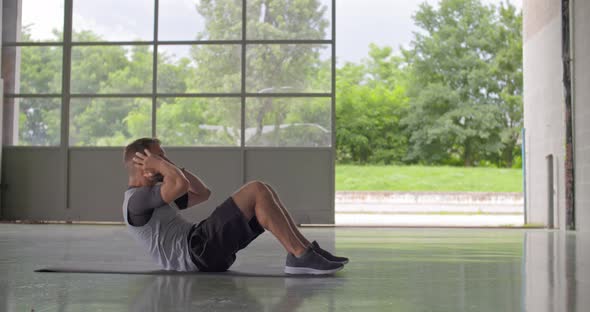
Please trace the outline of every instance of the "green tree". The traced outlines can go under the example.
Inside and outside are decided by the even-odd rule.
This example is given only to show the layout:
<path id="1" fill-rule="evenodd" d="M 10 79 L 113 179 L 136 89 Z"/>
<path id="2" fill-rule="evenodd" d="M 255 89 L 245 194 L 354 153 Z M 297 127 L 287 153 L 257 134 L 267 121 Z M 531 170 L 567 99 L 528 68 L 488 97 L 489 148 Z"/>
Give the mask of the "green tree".
<path id="1" fill-rule="evenodd" d="M 131 93 L 151 93 L 153 52 L 146 46 L 133 46 L 130 50 L 116 46 L 88 46 L 72 52 L 72 88 L 74 93 L 104 94 Z M 70 102 L 71 121 L 70 128 L 70 144 L 88 146 L 118 144 L 121 140 L 128 139 L 134 136 L 130 130 L 126 120 L 129 115 L 141 112 L 145 115 L 144 128 L 141 132 L 142 136 L 151 135 L 151 99 L 145 98 L 137 98 L 133 99 L 112 97 L 114 98 L 98 98 L 86 99 L 72 98 Z M 84 36 L 96 39 L 92 33 L 85 32 L 76 36 Z M 108 139 L 112 137 L 118 140 Z"/>
<path id="2" fill-rule="evenodd" d="M 507 150 L 513 150 L 516 142 L 515 136 L 520 126 L 518 112 L 522 104 L 521 94 L 522 86 L 520 75 L 507 72 L 521 68 L 518 52 L 521 18 L 513 6 L 507 4 L 500 7 L 482 4 L 479 0 L 442 0 L 437 9 L 424 2 L 414 17 L 415 23 L 423 30 L 416 33 L 410 49 L 402 50 L 406 66 L 410 72 L 408 85 L 411 107 L 403 122 L 407 127 L 410 143 L 409 160 L 430 163 L 438 163 L 460 158 L 465 166 L 470 166 L 482 161 L 496 158 Z M 512 154 L 506 160 L 511 163 Z"/>
<path id="3" fill-rule="evenodd" d="M 160 103 L 158 110 L 157 128 L 158 136 L 162 138 L 165 143 L 169 145 L 186 145 L 190 146 L 197 145 L 201 146 L 210 145 L 222 145 L 235 146 L 240 144 L 240 135 L 241 131 L 240 122 L 241 118 L 240 99 L 228 98 L 175 98 L 170 101 Z M 219 111 L 223 111 L 227 114 L 220 114 Z"/>
<path id="4" fill-rule="evenodd" d="M 49 93 L 60 93 L 62 81 L 61 69 L 62 65 L 62 48 L 49 46 L 45 47 L 25 47 L 17 47 L 20 54 L 20 71 L 19 88 L 14 92 L 19 93 L 38 94 Z M 24 41 L 29 40 L 30 36 L 26 29 L 23 33 Z"/>
<path id="5" fill-rule="evenodd" d="M 499 156 L 501 164 L 511 167 L 515 158 L 520 156 L 521 148 L 518 144 L 518 140 L 523 126 L 523 62 L 522 49 L 523 45 L 522 34 L 522 13 L 517 11 L 514 6 L 502 4 L 499 9 L 499 14 L 497 24 L 498 30 L 495 34 L 498 38 L 494 41 L 499 44 L 501 48 L 491 64 L 491 75 L 496 83 L 495 88 L 501 99 L 500 106 L 502 113 L 502 117 L 503 127 L 500 133 L 503 145 Z"/>
<path id="6" fill-rule="evenodd" d="M 15 93 L 41 94 L 52 93 L 60 93 L 62 80 L 61 72 L 62 58 L 62 48 L 47 46 L 49 47 L 19 47 L 16 54 L 20 54 L 20 72 L 5 80 L 15 82 Z M 60 116 L 61 98 L 14 98 L 6 100 L 9 105 L 13 104 L 18 108 L 19 138 L 18 145 L 58 145 L 60 141 Z M 22 33 L 22 40 L 30 42 L 30 29 L 25 26 Z"/>
<path id="7" fill-rule="evenodd" d="M 194 47 L 192 51 L 192 58 L 199 63 L 199 73 L 189 89 L 207 88 L 240 91 L 240 67 L 242 61 L 246 61 L 246 91 L 250 93 L 270 93 L 314 91 L 321 90 L 328 93 L 330 67 L 323 66 L 319 53 L 326 46 L 305 44 L 291 45 L 261 44 L 259 45 L 248 45 L 246 59 L 241 61 L 240 49 L 229 49 L 225 47 L 206 45 Z M 312 39 L 325 38 L 329 22 L 325 17 L 326 8 L 317 0 L 253 0 L 247 2 L 248 17 L 247 26 L 247 34 L 249 39 Z M 205 29 L 198 38 L 224 39 L 233 38 L 241 27 L 241 16 L 242 2 L 234 0 L 217 0 L 213 1 L 202 1 L 197 4 L 197 10 L 204 17 Z M 256 131 L 250 143 L 259 144 L 263 135 L 264 125 L 273 124 L 275 133 L 282 133 L 287 131 L 281 127 L 288 115 L 292 116 L 287 101 L 269 99 L 261 101 L 250 101 L 246 108 L 249 124 L 256 123 L 252 126 Z M 317 84 L 317 76 L 327 78 L 321 83 Z M 279 141 L 265 143 L 265 144 L 282 145 Z M 318 102 L 303 100 L 310 105 Z M 218 113 L 227 114 L 221 108 Z M 275 135 L 276 140 L 282 135 Z"/>
<path id="8" fill-rule="evenodd" d="M 404 83 L 404 72 L 399 68 L 400 58 L 394 55 L 391 48 L 371 45 L 369 55 L 361 64 L 346 63 L 337 73 L 336 120 L 337 158 L 340 162 L 377 163 L 390 164 L 403 162 L 407 152 L 407 137 L 403 134 L 403 130 L 400 120 L 405 115 L 408 103 Z"/>
<path id="9" fill-rule="evenodd" d="M 105 83 L 108 83 L 109 77 L 114 73 L 126 67 L 130 63 L 126 56 L 126 51 L 124 47 L 118 46 L 77 46 L 72 48 L 71 73 L 71 93 L 78 93 L 88 94 L 103 93 L 101 89 Z M 83 31 L 72 35 L 74 40 L 79 41 L 96 41 L 103 40 L 99 36 L 89 31 Z"/>

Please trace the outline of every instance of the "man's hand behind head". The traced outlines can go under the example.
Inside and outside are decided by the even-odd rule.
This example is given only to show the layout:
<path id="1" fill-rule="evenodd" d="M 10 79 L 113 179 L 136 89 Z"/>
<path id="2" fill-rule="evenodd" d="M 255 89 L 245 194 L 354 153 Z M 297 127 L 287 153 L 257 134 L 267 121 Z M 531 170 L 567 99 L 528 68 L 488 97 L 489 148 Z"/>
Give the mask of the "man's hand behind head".
<path id="1" fill-rule="evenodd" d="M 149 173 L 156 174 L 161 172 L 161 164 L 164 160 L 159 156 L 150 152 L 147 148 L 143 151 L 146 153 L 137 152 L 133 160 L 135 166 Z"/>

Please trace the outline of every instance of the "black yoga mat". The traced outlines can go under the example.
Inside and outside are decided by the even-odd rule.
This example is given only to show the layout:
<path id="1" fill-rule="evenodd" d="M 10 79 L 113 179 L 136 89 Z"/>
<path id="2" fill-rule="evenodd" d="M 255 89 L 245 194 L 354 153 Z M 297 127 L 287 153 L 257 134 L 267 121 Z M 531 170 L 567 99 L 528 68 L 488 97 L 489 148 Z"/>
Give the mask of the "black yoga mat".
<path id="1" fill-rule="evenodd" d="M 33 272 L 42 273 L 74 273 L 97 274 L 114 274 L 137 275 L 180 275 L 187 276 L 185 275 L 198 276 L 221 276 L 271 278 L 302 278 L 325 277 L 327 276 L 303 275 L 290 275 L 283 273 L 267 273 L 247 272 L 235 271 L 229 270 L 225 272 L 183 272 L 160 270 L 142 270 L 126 269 L 114 270 L 109 268 L 105 269 L 97 268 L 67 267 L 48 267 L 35 270 Z"/>

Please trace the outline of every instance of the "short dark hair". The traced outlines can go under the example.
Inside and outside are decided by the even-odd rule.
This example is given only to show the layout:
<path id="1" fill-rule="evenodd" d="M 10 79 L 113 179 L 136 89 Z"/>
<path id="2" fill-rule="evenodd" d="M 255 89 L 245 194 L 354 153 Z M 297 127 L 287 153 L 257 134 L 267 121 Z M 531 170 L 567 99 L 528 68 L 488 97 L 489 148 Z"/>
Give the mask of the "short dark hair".
<path id="1" fill-rule="evenodd" d="M 124 162 L 126 163 L 132 160 L 136 153 L 137 152 L 141 152 L 143 153 L 145 149 L 149 149 L 153 144 L 161 144 L 160 140 L 156 138 L 141 138 L 134 141 L 125 147 L 124 156 Z"/>

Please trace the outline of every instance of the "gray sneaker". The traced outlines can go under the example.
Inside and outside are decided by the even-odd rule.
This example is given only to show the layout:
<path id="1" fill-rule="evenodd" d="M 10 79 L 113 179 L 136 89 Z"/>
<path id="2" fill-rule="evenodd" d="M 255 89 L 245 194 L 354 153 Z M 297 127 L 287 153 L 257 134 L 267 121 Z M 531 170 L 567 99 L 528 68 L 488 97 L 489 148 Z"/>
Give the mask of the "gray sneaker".
<path id="1" fill-rule="evenodd" d="M 311 245 L 310 245 L 301 256 L 297 257 L 290 253 L 286 256 L 286 263 L 284 272 L 288 274 L 310 274 L 315 275 L 332 274 L 342 269 L 343 268 L 343 264 L 330 261 L 318 254 Z"/>
<path id="2" fill-rule="evenodd" d="M 330 261 L 346 264 L 349 262 L 349 259 L 344 257 L 340 257 L 332 255 L 331 253 L 321 248 L 317 242 L 313 240 L 312 245 L 313 247 L 316 252 L 325 258 Z"/>

